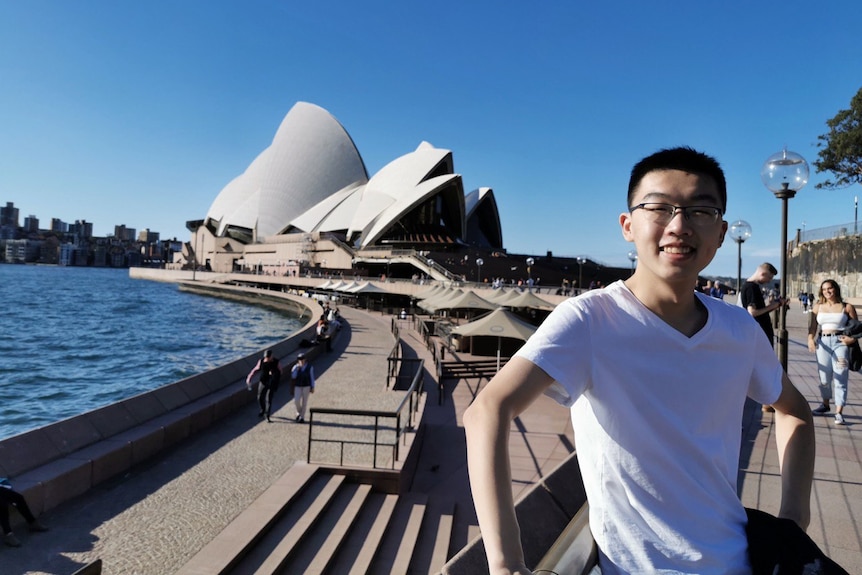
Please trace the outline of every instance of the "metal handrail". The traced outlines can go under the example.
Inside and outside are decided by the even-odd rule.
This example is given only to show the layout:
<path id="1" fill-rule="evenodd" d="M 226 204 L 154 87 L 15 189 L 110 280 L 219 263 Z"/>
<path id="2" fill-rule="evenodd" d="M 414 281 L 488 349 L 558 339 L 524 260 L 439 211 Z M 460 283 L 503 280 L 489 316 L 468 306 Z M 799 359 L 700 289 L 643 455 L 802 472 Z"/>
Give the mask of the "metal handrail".
<path id="1" fill-rule="evenodd" d="M 311 463 L 312 442 L 329 443 L 336 443 L 340 445 L 339 465 L 343 465 L 344 445 L 369 445 L 369 443 L 348 439 L 322 439 L 313 437 L 314 418 L 315 414 L 341 415 L 351 417 L 374 417 L 373 459 L 372 464 L 373 468 L 378 468 L 377 461 L 378 448 L 382 446 L 392 447 L 393 455 L 391 468 L 394 469 L 395 463 L 400 457 L 400 445 L 402 440 L 406 441 L 406 430 L 414 428 L 414 418 L 419 409 L 421 392 L 423 392 L 424 376 L 424 359 L 410 360 L 415 361 L 418 366 L 405 396 L 396 408 L 392 411 L 347 409 L 339 408 L 311 408 L 309 416 L 307 462 Z M 380 418 L 395 419 L 395 440 L 392 444 L 379 442 Z M 406 405 L 407 408 L 406 418 L 401 417 Z"/>

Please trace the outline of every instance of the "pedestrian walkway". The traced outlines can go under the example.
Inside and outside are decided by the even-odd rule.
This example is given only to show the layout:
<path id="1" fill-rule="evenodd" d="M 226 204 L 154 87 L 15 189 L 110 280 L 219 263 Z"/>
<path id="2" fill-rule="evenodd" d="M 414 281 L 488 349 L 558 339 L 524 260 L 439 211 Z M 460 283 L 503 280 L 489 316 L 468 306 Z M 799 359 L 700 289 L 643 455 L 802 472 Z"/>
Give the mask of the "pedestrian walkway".
<path id="1" fill-rule="evenodd" d="M 103 559 L 104 573 L 114 575 L 165 575 L 176 571 L 298 460 L 306 460 L 308 426 L 293 422 L 295 412 L 285 385 L 276 397 L 272 424 L 258 418 L 256 401 L 165 454 L 43 515 L 51 531 L 43 534 L 28 534 L 25 529 L 16 529 L 24 545 L 20 548 L 0 547 L 0 575 L 36 574 L 67 575 L 96 558 Z M 342 309 L 347 325 L 334 342 L 334 352 L 322 355 L 313 362 L 318 378 L 317 389 L 310 402 L 314 406 L 386 409 L 398 404 L 401 397 L 386 391 L 387 357 L 394 344 L 388 318 L 348 308 Z"/>

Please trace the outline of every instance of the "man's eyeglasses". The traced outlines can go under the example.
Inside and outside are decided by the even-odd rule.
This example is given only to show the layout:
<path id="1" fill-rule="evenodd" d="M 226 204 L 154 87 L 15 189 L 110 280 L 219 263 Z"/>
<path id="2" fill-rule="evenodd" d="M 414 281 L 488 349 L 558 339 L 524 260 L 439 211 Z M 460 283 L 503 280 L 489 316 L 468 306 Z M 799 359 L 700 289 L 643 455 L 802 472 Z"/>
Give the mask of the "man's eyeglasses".
<path id="1" fill-rule="evenodd" d="M 651 221 L 659 225 L 664 226 L 668 225 L 679 211 L 681 212 L 686 220 L 693 226 L 707 226 L 715 224 L 721 219 L 722 211 L 720 208 L 709 206 L 688 206 L 682 207 L 669 204 L 647 202 L 630 207 L 630 213 L 638 210 L 642 210 L 645 216 Z"/>

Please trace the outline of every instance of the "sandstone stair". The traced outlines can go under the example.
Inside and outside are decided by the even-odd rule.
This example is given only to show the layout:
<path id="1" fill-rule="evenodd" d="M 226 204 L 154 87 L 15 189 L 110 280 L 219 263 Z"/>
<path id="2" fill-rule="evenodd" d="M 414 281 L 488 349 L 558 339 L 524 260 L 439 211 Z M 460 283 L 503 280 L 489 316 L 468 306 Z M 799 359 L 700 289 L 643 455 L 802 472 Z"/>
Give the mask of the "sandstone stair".
<path id="1" fill-rule="evenodd" d="M 455 504 L 430 501 L 427 495 L 410 493 L 399 495 L 383 493 L 366 484 L 354 483 L 342 476 L 322 471 L 313 465 L 297 464 L 233 521 L 178 572 L 182 575 L 215 574 L 256 575 L 292 574 L 436 574 L 450 557 L 455 522 Z"/>

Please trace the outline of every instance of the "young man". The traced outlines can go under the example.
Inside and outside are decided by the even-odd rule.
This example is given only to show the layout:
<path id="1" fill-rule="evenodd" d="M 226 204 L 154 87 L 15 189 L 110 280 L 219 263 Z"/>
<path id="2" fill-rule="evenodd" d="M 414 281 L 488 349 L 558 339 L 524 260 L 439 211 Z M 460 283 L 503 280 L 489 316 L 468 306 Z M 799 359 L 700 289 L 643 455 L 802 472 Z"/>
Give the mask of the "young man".
<path id="1" fill-rule="evenodd" d="M 491 574 L 527 574 L 513 503 L 507 437 L 511 421 L 544 392 L 571 407 L 576 447 L 590 507 L 590 526 L 599 550 L 599 562 L 603 575 L 619 573 L 750 573 L 745 511 L 736 493 L 740 446 L 739 428 L 746 396 L 775 406 L 782 489 L 780 515 L 805 528 L 809 521 L 814 455 L 813 425 L 808 404 L 787 378 L 760 329 L 743 310 L 694 291 L 698 273 L 708 265 L 725 237 L 726 184 L 722 170 L 714 159 L 687 147 L 661 151 L 640 161 L 632 171 L 628 194 L 629 210 L 618 217 L 624 238 L 637 246 L 638 266 L 631 278 L 562 302 L 527 343 L 478 396 L 464 415 L 471 485 Z"/>
<path id="2" fill-rule="evenodd" d="M 762 286 L 771 282 L 777 273 L 777 269 L 770 263 L 766 262 L 757 267 L 753 275 L 745 281 L 740 290 L 738 304 L 748 310 L 749 314 L 755 319 L 762 329 L 770 344 L 774 347 L 775 335 L 771 313 L 787 303 L 784 299 L 778 298 L 766 304 L 763 295 Z M 772 406 L 764 404 L 761 409 L 767 413 L 775 411 Z"/>
<path id="3" fill-rule="evenodd" d="M 267 422 L 271 422 L 272 401 L 274 394 L 278 389 L 280 381 L 281 373 L 279 365 L 279 360 L 273 356 L 272 350 L 266 350 L 263 357 L 261 358 L 247 376 L 246 383 L 247 388 L 251 391 L 253 376 L 260 371 L 260 376 L 258 386 L 258 402 L 260 410 L 257 416 L 261 418 L 266 417 Z"/>
<path id="4" fill-rule="evenodd" d="M 739 299 L 740 306 L 747 309 L 750 315 L 758 322 L 769 341 L 770 345 L 774 346 L 774 330 L 769 314 L 787 302 L 779 298 L 767 305 L 763 297 L 762 286 L 771 282 L 777 273 L 777 269 L 771 264 L 767 262 L 760 265 L 752 275 L 744 283 L 740 290 Z"/>

